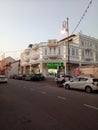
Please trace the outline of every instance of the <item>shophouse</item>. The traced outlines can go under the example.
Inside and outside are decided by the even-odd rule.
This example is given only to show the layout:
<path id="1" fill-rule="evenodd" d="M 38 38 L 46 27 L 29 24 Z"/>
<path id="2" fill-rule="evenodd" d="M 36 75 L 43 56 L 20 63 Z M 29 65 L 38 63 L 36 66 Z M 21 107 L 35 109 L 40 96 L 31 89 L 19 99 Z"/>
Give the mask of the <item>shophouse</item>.
<path id="1" fill-rule="evenodd" d="M 59 41 L 55 40 L 48 40 L 47 42 L 43 42 L 36 44 L 30 44 L 27 49 L 26 48 L 22 54 L 21 52 L 21 73 L 27 74 L 34 73 L 42 73 L 46 76 L 54 75 L 58 72 L 57 71 L 58 66 L 64 66 L 65 68 L 65 72 L 67 75 L 68 71 L 68 67 L 70 66 L 70 74 L 73 75 L 73 72 L 75 68 L 80 67 L 86 65 L 98 64 L 98 39 L 93 38 L 89 36 L 87 36 L 79 33 L 76 35 L 72 35 Z M 68 52 L 68 48 L 70 48 L 70 52 Z M 68 59 L 69 56 L 69 61 Z M 70 64 L 69 63 L 70 60 Z"/>

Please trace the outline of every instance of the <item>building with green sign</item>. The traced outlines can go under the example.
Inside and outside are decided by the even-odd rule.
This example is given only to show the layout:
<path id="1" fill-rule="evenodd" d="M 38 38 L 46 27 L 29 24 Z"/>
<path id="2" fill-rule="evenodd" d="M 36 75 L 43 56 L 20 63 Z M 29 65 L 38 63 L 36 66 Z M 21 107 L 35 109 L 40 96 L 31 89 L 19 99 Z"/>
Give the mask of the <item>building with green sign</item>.
<path id="1" fill-rule="evenodd" d="M 27 49 L 24 50 L 21 54 L 21 73 L 25 74 L 36 73 L 42 73 L 46 76 L 54 76 L 57 72 L 58 66 L 64 66 L 65 68 L 65 74 L 69 73 L 68 72 L 68 66 L 70 66 L 70 74 L 73 75 L 73 70 L 76 68 L 87 65 L 98 64 L 98 39 L 93 38 L 89 36 L 87 36 L 79 33 L 76 35 L 72 35 L 59 41 L 55 40 L 48 40 L 47 42 L 43 42 L 36 44 L 30 44 Z M 70 50 L 70 54 L 68 54 L 68 43 L 69 41 Z M 68 62 L 68 55 L 70 59 L 70 65 Z"/>

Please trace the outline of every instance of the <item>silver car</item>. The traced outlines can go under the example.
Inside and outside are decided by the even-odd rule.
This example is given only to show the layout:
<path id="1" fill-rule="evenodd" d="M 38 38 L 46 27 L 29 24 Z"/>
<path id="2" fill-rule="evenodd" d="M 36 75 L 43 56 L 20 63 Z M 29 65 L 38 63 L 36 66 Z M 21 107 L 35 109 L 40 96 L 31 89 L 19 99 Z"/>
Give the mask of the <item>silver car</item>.
<path id="1" fill-rule="evenodd" d="M 92 92 L 93 91 L 98 90 L 98 79 L 89 77 L 82 76 L 78 76 L 80 77 L 77 77 L 70 81 L 68 81 L 63 84 L 66 89 L 70 89 L 70 88 L 84 90 L 88 93 Z"/>
<path id="2" fill-rule="evenodd" d="M 4 75 L 0 75 L 0 83 L 7 83 L 8 81 L 8 77 Z"/>

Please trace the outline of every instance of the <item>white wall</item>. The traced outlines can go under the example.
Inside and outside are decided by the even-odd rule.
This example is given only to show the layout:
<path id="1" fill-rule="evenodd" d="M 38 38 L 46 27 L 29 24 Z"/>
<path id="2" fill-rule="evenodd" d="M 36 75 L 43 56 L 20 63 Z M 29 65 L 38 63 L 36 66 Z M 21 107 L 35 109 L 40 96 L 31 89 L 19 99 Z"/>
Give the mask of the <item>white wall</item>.
<path id="1" fill-rule="evenodd" d="M 10 71 L 10 75 L 16 74 L 20 73 L 18 72 L 19 70 L 18 69 L 19 65 L 19 61 L 14 62 L 11 66 L 12 66 L 12 67 Z"/>

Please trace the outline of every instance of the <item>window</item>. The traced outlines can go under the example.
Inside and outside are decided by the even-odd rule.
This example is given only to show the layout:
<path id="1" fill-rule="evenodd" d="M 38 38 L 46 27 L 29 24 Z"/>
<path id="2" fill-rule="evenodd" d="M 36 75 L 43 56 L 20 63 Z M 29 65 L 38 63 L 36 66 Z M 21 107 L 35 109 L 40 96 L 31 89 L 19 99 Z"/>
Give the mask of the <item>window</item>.
<path id="1" fill-rule="evenodd" d="M 78 49 L 76 49 L 76 56 L 78 56 Z"/>
<path id="2" fill-rule="evenodd" d="M 79 82 L 80 81 L 87 81 L 89 79 L 85 78 L 80 78 Z"/>
<path id="3" fill-rule="evenodd" d="M 58 54 L 60 54 L 60 46 L 58 49 Z"/>
<path id="4" fill-rule="evenodd" d="M 55 49 L 54 47 L 54 55 L 55 53 L 56 47 Z"/>
<path id="5" fill-rule="evenodd" d="M 45 47 L 45 55 L 47 55 L 47 49 Z"/>
<path id="6" fill-rule="evenodd" d="M 90 57 L 94 56 L 93 55 L 93 52 L 90 52 Z"/>
<path id="7" fill-rule="evenodd" d="M 50 54 L 51 52 L 51 48 L 49 48 L 50 50 Z"/>
<path id="8" fill-rule="evenodd" d="M 81 56 L 84 57 L 84 50 L 82 50 L 82 51 L 81 54 L 82 52 Z"/>
<path id="9" fill-rule="evenodd" d="M 75 55 L 75 50 L 76 49 L 72 48 L 72 55 Z"/>
<path id="10" fill-rule="evenodd" d="M 96 53 L 96 61 L 98 61 L 98 53 Z"/>
<path id="11" fill-rule="evenodd" d="M 78 82 L 79 80 L 79 78 L 75 78 L 74 77 L 73 82 Z"/>
<path id="12" fill-rule="evenodd" d="M 81 44 L 81 46 L 84 46 L 84 41 L 82 41 Z"/>

